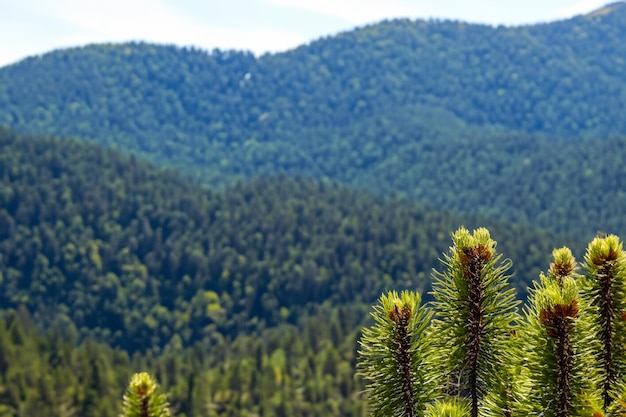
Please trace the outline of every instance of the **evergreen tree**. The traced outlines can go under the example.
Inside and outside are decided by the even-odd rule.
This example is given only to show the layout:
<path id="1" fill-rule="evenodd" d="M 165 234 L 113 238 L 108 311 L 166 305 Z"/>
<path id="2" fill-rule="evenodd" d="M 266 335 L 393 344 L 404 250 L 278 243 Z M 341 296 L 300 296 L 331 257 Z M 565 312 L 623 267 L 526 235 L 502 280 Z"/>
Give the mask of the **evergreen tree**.
<path id="1" fill-rule="evenodd" d="M 427 306 L 420 308 L 434 319 L 419 333 L 422 349 L 421 361 L 418 372 L 408 368 L 395 352 L 402 352 L 395 324 L 405 302 L 396 301 L 397 295 L 384 297 L 374 309 L 375 325 L 363 331 L 359 371 L 369 383 L 371 407 L 374 415 L 475 416 L 504 417 L 521 416 L 568 417 L 626 416 L 626 376 L 623 370 L 626 304 L 624 281 L 626 255 L 617 236 L 599 237 L 590 243 L 585 258 L 586 277 L 578 274 L 576 261 L 569 248 L 554 249 L 549 271 L 532 284 L 523 317 L 518 316 L 513 291 L 509 289 L 505 272 L 510 265 L 494 252 L 496 245 L 485 228 L 470 233 L 461 227 L 453 235 L 454 244 L 444 258 L 445 271 L 436 275 L 433 285 L 434 313 Z M 429 384 L 429 395 L 419 402 L 406 401 L 409 384 L 402 382 L 420 379 L 437 384 L 434 395 Z"/>
<path id="2" fill-rule="evenodd" d="M 610 405 L 616 383 L 619 379 L 623 379 L 626 374 L 626 302 L 626 255 L 622 248 L 622 243 L 616 235 L 610 235 L 605 237 L 597 237 L 589 245 L 585 256 L 586 286 L 584 293 L 590 304 L 594 307 L 594 320 L 596 324 L 596 337 L 601 343 L 601 354 L 598 360 L 601 364 L 602 396 L 605 409 Z"/>
<path id="3" fill-rule="evenodd" d="M 601 410 L 598 390 L 597 355 L 599 348 L 594 338 L 593 328 L 588 307 L 580 296 L 574 270 L 575 262 L 570 250 L 565 247 L 554 252 L 554 261 L 548 275 L 542 275 L 531 290 L 525 313 L 526 321 L 522 329 L 523 334 L 525 358 L 524 363 L 527 367 L 526 386 L 521 407 L 527 415 L 542 415 L 549 417 L 590 416 Z"/>
<path id="4" fill-rule="evenodd" d="M 403 417 L 423 416 L 426 404 L 433 398 L 435 389 L 427 361 L 430 350 L 429 340 L 423 335 L 432 315 L 430 310 L 420 305 L 421 298 L 418 293 L 405 291 L 400 295 L 393 291 L 381 297 L 372 314 L 375 323 L 372 327 L 364 329 L 360 344 L 360 352 L 359 372 L 365 379 L 373 416 L 378 417 L 392 416 Z"/>
<path id="5" fill-rule="evenodd" d="M 452 236 L 454 245 L 442 260 L 446 268 L 444 272 L 435 274 L 433 288 L 435 318 L 432 324 L 432 337 L 435 341 L 437 354 L 436 362 L 445 393 L 469 399 L 472 417 L 477 417 L 486 396 L 507 391 L 501 387 L 506 382 L 502 372 L 511 368 L 513 364 L 511 355 L 510 336 L 513 326 L 518 319 L 515 292 L 509 285 L 509 276 L 505 273 L 511 266 L 510 260 L 502 261 L 502 256 L 496 253 L 496 242 L 492 240 L 487 229 L 480 228 L 471 233 L 466 228 L 460 228 Z M 506 401 L 498 403 L 507 408 Z"/>

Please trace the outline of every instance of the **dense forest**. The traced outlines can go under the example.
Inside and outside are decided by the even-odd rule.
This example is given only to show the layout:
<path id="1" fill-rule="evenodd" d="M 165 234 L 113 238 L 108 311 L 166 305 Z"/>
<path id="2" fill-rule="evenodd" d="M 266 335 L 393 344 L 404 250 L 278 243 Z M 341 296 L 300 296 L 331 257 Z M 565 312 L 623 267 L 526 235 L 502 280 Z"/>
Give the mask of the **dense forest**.
<path id="1" fill-rule="evenodd" d="M 46 415 L 114 416 L 120 397 L 132 371 L 149 370 L 162 382 L 178 415 L 245 415 L 254 412 L 264 415 L 362 415 L 364 407 L 358 395 L 362 384 L 354 379 L 356 342 L 360 327 L 368 321 L 367 309 L 382 291 L 407 287 L 426 292 L 430 286 L 430 272 L 449 243 L 449 232 L 460 225 L 488 224 L 502 242 L 501 251 L 515 260 L 515 284 L 523 294 L 530 281 L 548 264 L 551 248 L 565 243 L 582 251 L 581 241 L 519 226 L 510 226 L 473 216 L 462 217 L 424 209 L 400 200 L 368 196 L 335 184 L 280 176 L 238 184 L 223 191 L 209 191 L 186 180 L 173 171 L 163 171 L 120 153 L 82 142 L 31 137 L 0 130 L 0 232 L 0 301 L 5 311 L 0 327 L 0 411 L 9 416 L 27 416 L 34 408 L 49 410 Z"/>
<path id="2" fill-rule="evenodd" d="M 218 192 L 207 191 L 181 178 L 173 171 L 159 171 L 139 161 L 80 142 L 24 137 L 5 130 L 0 134 L 0 175 L 2 179 L 0 219 L 0 272 L 3 279 L 2 305 L 15 308 L 24 304 L 40 324 L 54 319 L 72 323 L 84 333 L 131 351 L 163 346 L 174 339 L 186 344 L 217 334 L 233 335 L 283 323 L 295 323 L 301 315 L 314 314 L 321 308 L 367 308 L 383 290 L 402 288 L 429 289 L 428 274 L 449 242 L 448 232 L 459 225 L 489 224 L 504 243 L 503 251 L 516 260 L 517 286 L 523 291 L 545 264 L 552 246 L 567 243 L 582 249 L 577 241 L 522 227 L 512 227 L 476 217 L 459 217 L 423 209 L 401 201 L 370 197 L 336 185 L 284 177 L 262 178 Z"/>
<path id="3" fill-rule="evenodd" d="M 511 222 L 528 223 L 588 239 L 599 230 L 622 234 L 626 231 L 623 216 L 617 216 L 626 197 L 618 179 L 624 176 L 623 152 L 626 130 L 622 114 L 626 99 L 625 51 L 626 4 L 616 3 L 587 15 L 553 23 L 516 27 L 495 27 L 452 21 L 397 20 L 384 22 L 319 40 L 286 53 L 260 56 L 238 51 L 211 51 L 144 44 L 95 45 L 58 51 L 28 59 L 0 69 L 0 123 L 21 131 L 88 140 L 126 151 L 165 167 L 172 167 L 206 185 L 223 186 L 261 174 L 274 175 L 278 172 L 337 182 L 387 195 L 392 192 L 436 209 L 477 213 Z"/>
<path id="4" fill-rule="evenodd" d="M 79 416 L 84 417 L 119 417 L 122 394 L 132 372 L 149 371 L 162 383 L 173 413 L 178 417 L 193 416 L 248 416 L 252 414 L 277 417 L 342 415 L 363 416 L 366 408 L 360 394 L 362 383 L 354 378 L 356 342 L 356 330 L 342 327 L 343 318 L 319 316 L 302 323 L 302 327 L 283 325 L 252 335 L 241 334 L 231 343 L 221 339 L 210 344 L 197 343 L 190 347 L 170 346 L 158 356 L 127 352 L 89 338 L 79 343 L 74 327 L 56 325 L 42 335 L 33 323 L 32 318 L 24 308 L 5 311 L 0 320 L 0 417 L 29 417 L 35 415 L 55 417 Z"/>

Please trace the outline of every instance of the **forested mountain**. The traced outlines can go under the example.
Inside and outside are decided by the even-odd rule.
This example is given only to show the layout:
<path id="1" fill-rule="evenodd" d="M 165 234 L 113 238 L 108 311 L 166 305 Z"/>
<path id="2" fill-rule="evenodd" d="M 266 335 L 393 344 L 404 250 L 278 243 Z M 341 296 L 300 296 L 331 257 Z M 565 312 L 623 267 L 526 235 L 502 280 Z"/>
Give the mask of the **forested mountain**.
<path id="1" fill-rule="evenodd" d="M 470 216 L 462 218 L 422 209 L 399 201 L 372 198 L 335 185 L 281 177 L 260 179 L 218 192 L 207 191 L 180 178 L 176 173 L 157 170 L 134 159 L 84 143 L 24 137 L 5 130 L 0 131 L 0 249 L 1 305 L 8 308 L 25 305 L 39 324 L 46 326 L 55 322 L 72 323 L 83 333 L 131 351 L 162 347 L 171 342 L 187 345 L 195 341 L 250 332 L 284 323 L 295 323 L 305 316 L 341 306 L 357 318 L 384 289 L 415 288 L 424 291 L 429 287 L 428 275 L 449 243 L 448 233 L 460 225 L 489 225 L 502 243 L 502 251 L 515 260 L 516 284 L 522 291 L 546 264 L 552 248 L 563 244 L 583 248 L 574 241 L 520 227 L 510 227 Z"/>
<path id="2" fill-rule="evenodd" d="M 615 3 L 588 15 L 553 23 L 516 27 L 493 27 L 452 21 L 394 20 L 372 25 L 314 42 L 289 52 L 259 57 L 236 51 L 204 51 L 146 44 L 100 45 L 57 51 L 0 69 L 0 123 L 22 131 L 83 139 L 128 151 L 211 185 L 234 184 L 236 180 L 277 172 L 335 181 L 385 194 L 395 192 L 433 208 L 475 213 L 589 237 L 599 229 L 624 235 L 626 224 L 620 214 L 626 198 L 623 186 L 626 127 L 623 111 L 626 104 L 626 4 Z"/>
<path id="3" fill-rule="evenodd" d="M 369 306 L 383 290 L 405 288 L 428 290 L 430 272 L 450 243 L 449 232 L 460 225 L 489 225 L 504 254 L 514 260 L 515 281 L 522 297 L 528 283 L 547 267 L 551 248 L 565 244 L 583 250 L 583 242 L 518 226 L 511 227 L 473 216 L 460 217 L 423 209 L 403 201 L 371 197 L 334 184 L 280 176 L 238 184 L 221 191 L 209 191 L 181 178 L 175 171 L 160 171 L 137 159 L 87 143 L 25 136 L 0 128 L 0 303 L 5 311 L 0 314 L 0 415 L 13 416 L 47 415 L 116 416 L 122 392 L 132 371 L 149 370 L 161 381 L 178 416 L 234 415 L 295 416 L 364 415 L 360 381 L 354 379 L 356 343 L 360 326 L 367 322 Z"/>

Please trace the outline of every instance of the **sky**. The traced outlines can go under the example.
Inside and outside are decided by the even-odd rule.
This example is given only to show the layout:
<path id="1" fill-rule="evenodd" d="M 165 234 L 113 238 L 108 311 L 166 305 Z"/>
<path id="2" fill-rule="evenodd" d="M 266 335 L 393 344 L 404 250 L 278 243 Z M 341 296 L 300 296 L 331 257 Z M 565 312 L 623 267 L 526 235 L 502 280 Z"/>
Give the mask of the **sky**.
<path id="1" fill-rule="evenodd" d="M 402 17 L 452 19 L 476 23 L 515 25 L 552 21 L 586 13 L 601 7 L 612 0 L 329 0 L 35 0 L 0 0 L 0 67 L 9 64 L 28 56 L 40 54 L 56 49 L 95 43 L 140 41 L 198 47 L 209 51 L 215 48 L 249 50 L 258 55 L 268 52 L 281 52 L 320 38 L 386 19 Z"/>

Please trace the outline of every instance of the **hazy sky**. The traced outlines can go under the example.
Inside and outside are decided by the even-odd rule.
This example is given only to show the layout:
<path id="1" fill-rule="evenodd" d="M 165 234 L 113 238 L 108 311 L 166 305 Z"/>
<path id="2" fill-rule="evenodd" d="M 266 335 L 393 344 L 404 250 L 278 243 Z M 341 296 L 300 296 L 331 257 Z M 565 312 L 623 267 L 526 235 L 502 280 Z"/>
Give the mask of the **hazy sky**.
<path id="1" fill-rule="evenodd" d="M 207 49 L 248 49 L 258 54 L 286 50 L 317 38 L 388 18 L 402 17 L 419 18 L 447 18 L 491 24 L 522 24 L 563 19 L 599 8 L 611 0 L 315 0 L 38 0 L 0 0 L 0 67 L 25 57 L 63 47 L 94 43 L 136 40 L 183 45 L 192 45 Z"/>

